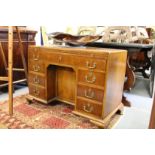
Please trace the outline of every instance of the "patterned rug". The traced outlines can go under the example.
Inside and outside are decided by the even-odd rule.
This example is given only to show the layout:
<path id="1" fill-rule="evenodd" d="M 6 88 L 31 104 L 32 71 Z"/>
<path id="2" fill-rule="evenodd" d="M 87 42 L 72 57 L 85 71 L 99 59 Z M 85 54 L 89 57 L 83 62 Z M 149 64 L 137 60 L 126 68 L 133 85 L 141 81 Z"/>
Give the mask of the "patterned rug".
<path id="1" fill-rule="evenodd" d="M 7 129 L 97 129 L 98 127 L 90 122 L 88 119 L 78 116 L 72 113 L 73 109 L 73 106 L 66 104 L 58 102 L 55 102 L 47 105 L 43 104 L 40 103 L 36 101 L 32 104 L 28 104 L 27 99 L 26 101 L 25 95 L 22 96 L 14 98 L 14 115 L 9 117 L 8 112 L 8 103 L 7 101 L 3 102 L 0 103 L 0 128 Z M 112 128 L 117 123 L 120 118 L 120 115 L 115 114 L 117 115 L 114 115 L 106 126 L 107 129 Z"/>

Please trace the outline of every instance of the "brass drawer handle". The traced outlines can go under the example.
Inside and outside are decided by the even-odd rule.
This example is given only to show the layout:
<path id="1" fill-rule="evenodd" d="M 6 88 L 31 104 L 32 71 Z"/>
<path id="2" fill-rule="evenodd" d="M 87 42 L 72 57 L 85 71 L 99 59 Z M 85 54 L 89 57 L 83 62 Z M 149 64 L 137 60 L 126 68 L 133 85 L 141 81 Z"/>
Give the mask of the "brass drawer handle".
<path id="1" fill-rule="evenodd" d="M 92 99 L 94 99 L 95 95 L 94 91 L 93 91 L 90 89 L 86 90 L 85 91 L 85 97 Z"/>
<path id="2" fill-rule="evenodd" d="M 33 91 L 36 96 L 39 96 L 40 92 L 38 89 L 34 89 Z"/>
<path id="3" fill-rule="evenodd" d="M 35 84 L 39 84 L 40 82 L 39 78 L 36 76 L 33 80 Z"/>
<path id="4" fill-rule="evenodd" d="M 86 75 L 85 78 L 86 82 L 90 83 L 94 83 L 96 81 L 96 77 L 94 75 L 93 77 L 89 75 Z"/>
<path id="5" fill-rule="evenodd" d="M 36 72 L 40 71 L 40 66 L 39 65 L 35 65 L 34 67 L 33 65 L 33 70 Z"/>
<path id="6" fill-rule="evenodd" d="M 33 59 L 34 61 L 38 61 L 39 60 L 39 56 L 35 56 L 35 54 L 33 54 Z"/>
<path id="7" fill-rule="evenodd" d="M 86 63 L 86 67 L 88 67 L 90 69 L 95 69 L 96 67 L 96 63 L 93 63 L 92 67 L 88 61 Z"/>
<path id="8" fill-rule="evenodd" d="M 62 60 L 62 56 L 59 56 L 58 61 L 61 62 Z"/>
<path id="9" fill-rule="evenodd" d="M 84 104 L 83 109 L 84 111 L 90 113 L 93 111 L 93 106 L 92 106 L 89 104 L 85 105 Z"/>
<path id="10" fill-rule="evenodd" d="M 40 59 L 36 58 L 33 58 L 34 61 L 38 61 Z"/>

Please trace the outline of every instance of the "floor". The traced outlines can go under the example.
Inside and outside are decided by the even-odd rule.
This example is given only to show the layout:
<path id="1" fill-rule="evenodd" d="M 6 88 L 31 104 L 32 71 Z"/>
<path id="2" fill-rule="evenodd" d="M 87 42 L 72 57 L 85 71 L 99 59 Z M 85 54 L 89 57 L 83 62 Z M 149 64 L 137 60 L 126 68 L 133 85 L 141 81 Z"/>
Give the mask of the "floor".
<path id="1" fill-rule="evenodd" d="M 147 129 L 148 127 L 150 116 L 152 105 L 152 99 L 149 94 L 148 92 L 149 86 L 149 81 L 144 79 L 138 78 L 137 77 L 135 86 L 130 92 L 126 92 L 125 95 L 132 104 L 132 106 L 130 107 L 125 107 L 124 109 L 124 113 L 117 124 L 116 124 L 114 128 L 117 129 Z M 28 89 L 27 87 L 19 86 L 15 88 L 17 89 L 16 90 L 14 96 L 17 96 L 28 93 Z M 4 93 L 0 92 L 0 102 L 8 99 L 8 95 L 6 90 L 6 93 Z"/>
<path id="2" fill-rule="evenodd" d="M 132 106 L 128 108 L 129 107 L 125 107 L 124 111 L 124 115 L 122 116 L 120 120 L 115 127 L 117 129 L 147 129 L 149 124 L 150 117 L 152 106 L 152 99 L 149 94 L 149 80 L 138 78 L 136 79 L 136 83 L 134 87 L 130 92 L 126 92 L 125 95 L 132 104 Z"/>

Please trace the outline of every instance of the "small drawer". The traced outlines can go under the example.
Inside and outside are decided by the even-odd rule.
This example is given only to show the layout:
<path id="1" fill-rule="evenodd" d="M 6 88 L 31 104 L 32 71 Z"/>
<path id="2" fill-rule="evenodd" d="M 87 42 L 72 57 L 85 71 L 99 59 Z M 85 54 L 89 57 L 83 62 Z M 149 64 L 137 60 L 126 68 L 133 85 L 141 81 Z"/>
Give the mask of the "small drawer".
<path id="1" fill-rule="evenodd" d="M 40 53 L 38 49 L 36 48 L 34 48 L 30 47 L 29 50 L 28 56 L 28 60 L 38 61 L 42 59 L 42 56 L 41 58 Z"/>
<path id="2" fill-rule="evenodd" d="M 34 85 L 29 85 L 29 91 L 30 95 L 31 95 L 38 98 L 42 99 L 46 99 L 45 96 L 46 92 L 45 89 Z"/>
<path id="3" fill-rule="evenodd" d="M 86 70 L 79 70 L 78 73 L 78 82 L 82 82 L 96 85 L 104 87 L 105 79 L 105 74 L 103 73 L 97 72 Z"/>
<path id="4" fill-rule="evenodd" d="M 102 105 L 97 104 L 86 100 L 84 100 L 77 98 L 76 109 L 86 113 L 89 114 L 93 114 L 93 115 L 101 117 L 102 115 Z"/>
<path id="5" fill-rule="evenodd" d="M 31 83 L 37 85 L 45 86 L 45 77 L 44 76 L 36 75 L 38 74 L 29 73 L 29 83 Z"/>
<path id="6" fill-rule="evenodd" d="M 44 65 L 45 64 L 41 61 L 37 61 L 35 62 L 33 61 L 29 61 L 28 67 L 29 65 L 29 70 L 32 71 L 36 72 L 43 73 L 45 72 Z"/>
<path id="7" fill-rule="evenodd" d="M 77 91 L 77 95 L 83 97 L 90 99 L 95 100 L 99 102 L 103 102 L 104 92 L 104 90 L 99 89 L 86 86 L 82 85 L 78 85 Z"/>
<path id="8" fill-rule="evenodd" d="M 106 69 L 106 60 L 93 59 L 89 58 L 79 57 L 78 61 L 78 65 L 77 63 L 78 67 L 90 69 L 96 70 L 100 70 L 105 71 Z"/>

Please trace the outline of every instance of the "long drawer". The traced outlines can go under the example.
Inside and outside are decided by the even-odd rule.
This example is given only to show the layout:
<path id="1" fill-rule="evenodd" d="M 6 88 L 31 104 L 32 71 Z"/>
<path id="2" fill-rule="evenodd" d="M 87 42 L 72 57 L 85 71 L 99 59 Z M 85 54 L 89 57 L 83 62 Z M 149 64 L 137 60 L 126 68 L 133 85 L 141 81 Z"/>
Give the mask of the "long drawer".
<path id="1" fill-rule="evenodd" d="M 89 84 L 87 83 L 92 84 L 104 87 L 105 79 L 105 74 L 100 72 L 96 72 L 87 70 L 78 70 L 78 82 L 83 82 Z"/>
<path id="2" fill-rule="evenodd" d="M 54 64 L 54 63 L 57 64 L 68 66 L 74 66 L 75 64 L 75 59 L 73 58 L 76 58 L 72 55 L 64 54 L 53 53 L 48 55 L 47 54 L 46 61 L 51 62 Z"/>
<path id="3" fill-rule="evenodd" d="M 92 102 L 89 100 L 84 100 L 80 98 L 77 98 L 76 109 L 76 110 L 89 114 L 93 114 L 93 115 L 101 117 L 102 115 L 102 109 L 103 105 L 102 104 L 98 104 L 94 102 Z"/>
<path id="4" fill-rule="evenodd" d="M 101 102 L 103 102 L 104 92 L 104 90 L 99 89 L 90 87 L 83 85 L 78 84 L 77 93 L 77 95 L 83 97 L 94 100 Z"/>

